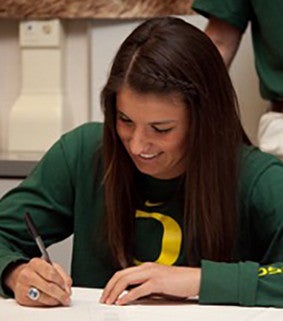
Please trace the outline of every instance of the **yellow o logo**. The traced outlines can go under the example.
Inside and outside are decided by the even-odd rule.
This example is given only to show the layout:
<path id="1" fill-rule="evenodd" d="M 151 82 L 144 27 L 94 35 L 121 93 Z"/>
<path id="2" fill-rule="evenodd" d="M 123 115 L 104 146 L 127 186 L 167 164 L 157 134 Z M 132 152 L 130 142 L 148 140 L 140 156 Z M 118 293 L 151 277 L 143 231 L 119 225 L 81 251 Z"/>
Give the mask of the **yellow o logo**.
<path id="1" fill-rule="evenodd" d="M 138 210 L 137 209 L 136 214 L 136 218 L 148 218 L 155 219 L 161 223 L 163 227 L 164 232 L 163 233 L 162 241 L 161 252 L 158 258 L 155 262 L 160 264 L 169 265 L 173 265 L 179 257 L 181 248 L 182 236 L 182 232 L 180 227 L 178 223 L 172 218 L 166 215 L 159 213 L 150 213 Z M 138 260 L 134 260 L 136 264 L 142 264 Z"/>
<path id="2" fill-rule="evenodd" d="M 260 277 L 264 276 L 268 274 L 268 270 L 266 268 L 262 267 L 258 269 L 258 276 Z"/>

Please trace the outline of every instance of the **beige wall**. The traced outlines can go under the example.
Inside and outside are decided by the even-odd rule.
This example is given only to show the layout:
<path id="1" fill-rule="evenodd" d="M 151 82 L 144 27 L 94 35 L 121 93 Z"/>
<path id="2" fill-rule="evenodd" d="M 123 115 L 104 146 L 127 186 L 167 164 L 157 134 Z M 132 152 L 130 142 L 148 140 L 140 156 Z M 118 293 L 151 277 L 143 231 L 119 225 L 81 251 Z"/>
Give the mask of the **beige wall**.
<path id="1" fill-rule="evenodd" d="M 12 21 L 0 20 L 0 150 L 6 148 L 7 134 L 7 128 L 8 116 L 10 109 L 11 105 L 13 104 L 20 93 L 20 54 L 17 35 L 18 33 L 18 21 Z"/>

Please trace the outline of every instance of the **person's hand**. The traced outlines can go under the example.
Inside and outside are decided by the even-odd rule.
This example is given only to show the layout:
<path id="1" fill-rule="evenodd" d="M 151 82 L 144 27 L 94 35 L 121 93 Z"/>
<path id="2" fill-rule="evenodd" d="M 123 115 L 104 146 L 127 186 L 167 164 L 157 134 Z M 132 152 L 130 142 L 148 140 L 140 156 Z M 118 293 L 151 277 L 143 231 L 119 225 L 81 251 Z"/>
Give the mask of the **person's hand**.
<path id="1" fill-rule="evenodd" d="M 168 296 L 172 296 L 176 298 L 186 298 L 199 295 L 201 272 L 200 268 L 181 267 L 161 265 L 156 263 L 151 263 L 147 262 L 139 266 L 127 268 L 115 273 L 114 275 L 107 284 L 100 299 L 100 303 L 123 305 L 142 297 L 154 294 Z M 126 293 L 122 293 L 130 286 L 135 286 Z"/>
<path id="2" fill-rule="evenodd" d="M 44 260 L 39 258 L 34 258 L 27 263 L 22 263 L 9 270 L 4 280 L 4 284 L 13 291 L 16 301 L 20 304 L 26 306 L 55 306 L 62 305 L 66 306 L 70 304 L 70 300 L 72 280 L 66 273 L 61 266 L 55 263 L 51 265 Z M 28 292 L 31 287 L 33 287 L 39 291 L 39 296 L 37 300 L 29 299 Z"/>

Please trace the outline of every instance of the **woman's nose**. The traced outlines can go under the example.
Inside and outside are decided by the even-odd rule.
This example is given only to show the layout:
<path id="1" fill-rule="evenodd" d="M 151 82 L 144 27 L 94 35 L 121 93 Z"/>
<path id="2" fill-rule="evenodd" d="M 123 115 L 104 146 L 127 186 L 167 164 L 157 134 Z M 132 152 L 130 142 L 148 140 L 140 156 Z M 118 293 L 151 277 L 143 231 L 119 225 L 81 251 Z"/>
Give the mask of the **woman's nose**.
<path id="1" fill-rule="evenodd" d="M 137 130 L 133 131 L 132 135 L 129 141 L 129 145 L 131 153 L 135 155 L 137 155 L 141 153 L 146 151 L 148 144 L 149 146 L 148 137 L 147 139 L 146 134 L 144 131 L 135 129 Z"/>

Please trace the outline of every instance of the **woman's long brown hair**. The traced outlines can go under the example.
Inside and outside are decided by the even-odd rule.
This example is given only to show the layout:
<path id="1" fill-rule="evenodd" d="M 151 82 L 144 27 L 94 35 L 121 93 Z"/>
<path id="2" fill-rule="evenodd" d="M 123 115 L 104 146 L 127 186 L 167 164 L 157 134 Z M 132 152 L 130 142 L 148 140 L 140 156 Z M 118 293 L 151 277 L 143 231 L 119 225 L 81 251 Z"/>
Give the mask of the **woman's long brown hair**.
<path id="1" fill-rule="evenodd" d="M 165 17 L 150 19 L 134 30 L 122 44 L 114 60 L 107 83 L 102 91 L 101 100 L 105 117 L 103 143 L 105 200 L 106 212 L 106 227 L 107 239 L 114 259 L 118 267 L 124 267 L 132 264 L 135 229 L 134 229 L 137 193 L 135 187 L 134 177 L 135 167 L 118 137 L 116 129 L 116 95 L 120 88 L 125 84 L 139 93 L 153 93 L 164 96 L 178 93 L 189 110 L 187 148 L 187 159 L 184 213 L 184 236 L 189 266 L 198 266 L 201 259 L 230 262 L 234 259 L 237 223 L 237 193 L 239 150 L 246 137 L 239 119 L 237 101 L 232 84 L 222 59 L 215 46 L 205 34 L 179 18 Z"/>

